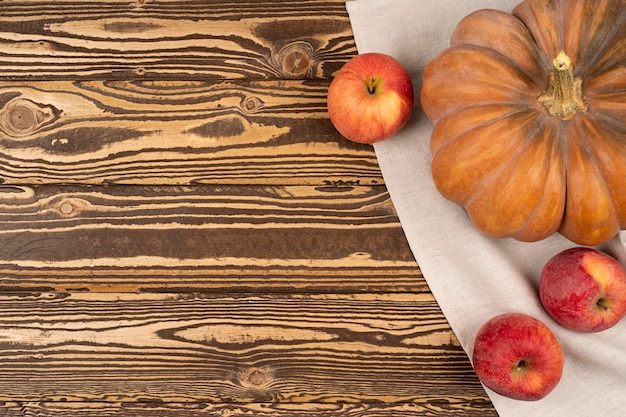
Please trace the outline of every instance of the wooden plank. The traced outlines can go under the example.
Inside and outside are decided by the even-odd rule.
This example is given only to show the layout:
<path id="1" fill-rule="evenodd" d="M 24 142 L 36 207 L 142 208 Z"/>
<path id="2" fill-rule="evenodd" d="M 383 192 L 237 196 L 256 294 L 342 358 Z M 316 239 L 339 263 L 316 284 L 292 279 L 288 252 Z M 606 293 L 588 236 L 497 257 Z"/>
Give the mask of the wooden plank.
<path id="1" fill-rule="evenodd" d="M 414 261 L 388 195 L 372 147 L 346 142 L 327 120 L 325 97 L 331 77 L 356 51 L 344 2 L 339 0 L 94 0 L 0 0 L 0 184 L 0 348 L 0 415 L 21 416 L 260 416 L 391 416 L 496 415 Z"/>
<path id="2" fill-rule="evenodd" d="M 199 0 L 181 1 L 126 0 L 120 1 L 49 0 L 37 2 L 4 0 L 0 20 L 0 79 L 179 79 L 257 79 L 328 78 L 356 52 L 349 20 L 343 0 L 309 0 L 287 1 L 282 0 L 212 1 Z"/>
<path id="3" fill-rule="evenodd" d="M 442 403 L 447 398 L 451 404 L 484 403 L 486 397 L 465 354 L 434 301 L 415 294 L 226 295 L 218 296 L 194 294 L 64 293 L 0 294 L 0 402 L 142 402 L 231 404 L 264 402 L 288 404 L 293 403 L 390 403 Z"/>
<path id="4" fill-rule="evenodd" d="M 410 251 L 388 193 L 383 186 L 370 187 L 335 184 L 321 187 L 307 186 L 128 186 L 94 187 L 60 185 L 56 186 L 0 186 L 0 291 L 35 289 L 46 291 L 65 291 L 71 289 L 83 291 L 296 291 L 300 292 L 351 291 L 428 291 L 425 283 Z"/>
<path id="5" fill-rule="evenodd" d="M 238 417 L 245 416 L 268 417 L 339 417 L 343 416 L 358 417 L 443 417 L 452 416 L 477 417 L 498 417 L 489 402 L 479 399 L 474 400 L 446 398 L 447 399 L 426 399 L 422 402 L 398 404 L 364 403 L 300 403 L 296 404 L 274 403 L 228 404 L 192 403 L 125 403 L 103 402 L 75 402 L 11 403 L 0 406 L 0 417 L 119 417 L 123 416 L 144 417 L 204 417 L 227 416 Z"/>
<path id="6" fill-rule="evenodd" d="M 151 82 L 107 81 L 9 82 L 0 83 L 0 180 L 7 184 L 77 183 L 86 184 L 198 184 L 205 183 L 238 184 L 325 184 L 339 182 L 368 185 L 384 183 L 372 146 L 346 141 L 332 126 L 326 111 L 327 81 L 296 81 L 229 81 L 209 82 L 187 81 L 157 81 Z"/>

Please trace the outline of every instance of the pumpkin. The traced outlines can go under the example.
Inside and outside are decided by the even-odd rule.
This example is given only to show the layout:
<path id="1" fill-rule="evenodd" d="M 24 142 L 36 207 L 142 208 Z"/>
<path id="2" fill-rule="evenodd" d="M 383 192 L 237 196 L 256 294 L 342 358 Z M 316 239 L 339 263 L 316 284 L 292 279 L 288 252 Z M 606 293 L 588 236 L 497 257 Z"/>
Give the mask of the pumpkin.
<path id="1" fill-rule="evenodd" d="M 626 224 L 626 0 L 525 0 L 510 13 L 493 10 L 480 10 L 467 16 L 459 22 L 451 37 L 450 46 L 432 59 L 424 70 L 420 99 L 423 110 L 434 126 L 430 141 L 432 160 L 431 170 L 435 186 L 444 197 L 464 207 L 474 225 L 487 235 L 498 238 L 510 237 L 523 241 L 538 241 L 557 232 L 580 245 L 598 245 L 614 237 Z"/>

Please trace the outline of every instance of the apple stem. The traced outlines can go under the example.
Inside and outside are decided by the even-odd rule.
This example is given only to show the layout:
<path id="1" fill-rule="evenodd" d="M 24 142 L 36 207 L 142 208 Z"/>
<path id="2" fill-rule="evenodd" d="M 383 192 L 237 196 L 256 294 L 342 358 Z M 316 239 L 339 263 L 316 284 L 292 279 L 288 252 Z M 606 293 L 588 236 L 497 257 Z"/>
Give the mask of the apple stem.
<path id="1" fill-rule="evenodd" d="M 376 77 L 371 77 L 368 83 L 367 84 L 367 89 L 369 93 L 373 95 L 376 91 L 376 81 L 377 81 Z"/>
<path id="2" fill-rule="evenodd" d="M 610 311 L 611 309 L 610 302 L 604 298 L 599 298 L 596 302 L 597 307 L 605 311 Z"/>
<path id="3" fill-rule="evenodd" d="M 528 365 L 526 361 L 522 359 L 522 360 L 519 361 L 516 367 L 516 371 L 519 373 L 524 372 L 526 369 Z"/>

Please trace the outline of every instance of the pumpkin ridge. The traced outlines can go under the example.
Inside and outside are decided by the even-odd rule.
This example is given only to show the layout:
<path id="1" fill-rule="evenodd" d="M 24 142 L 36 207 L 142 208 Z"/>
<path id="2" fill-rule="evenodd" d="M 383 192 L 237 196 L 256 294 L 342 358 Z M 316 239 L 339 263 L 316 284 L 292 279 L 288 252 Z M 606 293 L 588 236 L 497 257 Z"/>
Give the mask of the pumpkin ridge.
<path id="1" fill-rule="evenodd" d="M 542 56 L 532 35 L 521 20 L 510 14 L 499 10 L 489 9 L 482 9 L 469 14 L 460 21 L 452 34 L 450 43 L 450 47 L 469 45 L 490 50 L 505 57 L 532 79 L 540 80 L 547 77 L 542 60 Z"/>
<path id="2" fill-rule="evenodd" d="M 622 106 L 621 111 L 622 114 L 626 115 L 626 94 L 617 94 L 618 97 L 612 97 L 614 94 L 600 94 L 602 95 L 593 96 L 588 100 L 589 104 L 589 110 L 585 113 L 591 118 L 620 131 L 626 139 L 626 128 L 624 125 L 624 117 L 610 113 L 607 107 L 598 108 L 597 103 L 600 102 L 609 101 L 609 103 Z M 618 99 L 623 98 L 622 101 Z"/>
<path id="3" fill-rule="evenodd" d="M 609 68 L 601 72 L 602 67 L 596 69 L 596 66 L 603 56 L 608 52 L 607 50 L 614 38 L 616 38 L 620 33 L 626 29 L 626 12 L 622 11 L 622 13 L 610 30 L 599 45 L 593 49 L 593 56 L 586 56 L 583 62 L 583 65 L 577 64 L 576 75 L 586 79 L 591 79 L 611 69 Z"/>
<path id="4" fill-rule="evenodd" d="M 626 78 L 624 81 L 624 87 L 616 88 L 612 89 L 611 91 L 605 92 L 595 92 L 592 94 L 587 94 L 589 95 L 593 95 L 597 97 L 601 97 L 608 98 L 612 96 L 619 96 L 624 95 L 623 99 L 616 100 L 617 102 L 626 103 L 626 90 Z"/>
<path id="5" fill-rule="evenodd" d="M 526 212 L 522 222 L 517 227 L 513 228 L 512 218 L 508 218 L 504 224 L 499 223 L 500 232 L 494 227 L 489 228 L 486 222 L 479 220 L 485 216 L 485 210 L 474 211 L 474 204 L 478 204 L 478 208 L 485 205 L 479 201 L 486 198 L 495 192 L 499 194 L 500 188 L 495 188 L 496 184 L 503 178 L 508 179 L 506 185 L 519 183 L 519 177 L 526 178 L 527 172 L 517 172 L 517 177 L 512 177 L 503 173 L 514 171 L 527 158 L 537 160 L 527 153 L 534 152 L 538 149 L 531 148 L 532 142 L 539 141 L 539 148 L 545 147 L 546 149 L 543 155 L 541 174 L 542 179 L 552 178 L 551 173 L 556 166 L 551 156 L 559 152 L 560 143 L 548 140 L 554 132 L 562 129 L 563 124 L 547 117 L 540 126 L 535 126 L 527 132 L 525 145 L 509 156 L 505 163 L 500 164 L 499 169 L 490 177 L 482 183 L 483 187 L 475 191 L 470 200 L 466 202 L 465 206 L 475 224 L 482 225 L 481 229 L 486 234 L 496 238 L 509 237 L 524 241 L 533 241 L 544 238 L 558 230 L 564 209 L 565 193 L 565 186 L 559 186 L 560 182 L 556 182 L 556 188 L 562 189 L 562 200 L 556 205 L 550 203 L 549 208 L 555 211 L 550 216 L 546 216 L 546 203 L 552 202 L 555 190 L 552 183 L 541 181 L 539 186 L 532 188 L 539 191 L 533 206 Z M 519 190 L 519 196 L 515 201 L 522 199 L 526 204 L 529 200 L 526 195 L 526 190 Z M 541 224 L 537 231 L 536 222 Z M 537 216 L 538 212 L 541 212 L 541 216 Z M 561 178 L 565 178 L 565 172 Z M 502 229 L 506 229 L 503 233 Z"/>
<path id="6" fill-rule="evenodd" d="M 420 93 L 422 108 L 431 121 L 435 123 L 444 116 L 459 108 L 484 103 L 489 99 L 489 103 L 508 102 L 524 103 L 531 108 L 535 106 L 537 97 L 542 93 L 539 85 L 523 71 L 502 55 L 488 49 L 467 45 L 455 47 L 451 47 L 443 51 L 428 64 L 422 76 L 429 81 L 423 84 Z M 477 65 L 479 63 L 489 69 L 494 68 L 489 73 L 491 77 L 483 76 L 479 78 L 475 74 L 459 72 L 449 66 L 462 65 Z M 451 84 L 448 79 L 455 77 L 458 82 Z M 465 59 L 472 59 L 468 63 Z"/>
<path id="7" fill-rule="evenodd" d="M 468 131 L 442 146 L 434 153 L 431 168 L 436 185 L 439 191 L 449 199 L 457 203 L 465 206 L 486 187 L 488 187 L 503 169 L 506 164 L 502 164 L 502 152 L 509 152 L 505 155 L 510 158 L 526 150 L 524 146 L 530 136 L 528 132 L 524 132 L 536 117 L 533 111 L 513 113 L 507 117 L 491 121 Z M 482 163 L 478 171 L 476 164 L 463 166 L 462 162 L 455 163 L 446 157 L 446 153 L 452 152 L 457 145 L 464 143 L 480 143 L 482 139 L 500 131 L 508 118 L 512 123 L 516 123 L 519 134 L 513 137 L 502 137 L 490 147 L 497 154 L 491 156 Z M 460 161 L 475 161 L 471 153 L 462 155 L 463 158 L 469 158 Z M 462 185 L 468 177 L 472 177 L 471 187 Z M 438 175 L 440 166 L 444 169 L 445 175 Z M 521 113 L 527 113 L 526 117 Z"/>
<path id="8" fill-rule="evenodd" d="M 583 129 L 588 129 L 585 133 L 589 133 L 589 123 L 592 119 L 585 117 L 579 117 L 572 121 L 568 130 L 568 141 L 573 144 L 568 149 L 566 165 L 567 173 L 566 201 L 565 212 L 559 231 L 564 236 L 575 243 L 588 246 L 593 246 L 604 242 L 615 236 L 620 228 L 617 216 L 618 211 L 611 198 L 611 189 L 596 157 L 591 149 L 591 144 L 587 141 L 581 139 Z M 598 212 L 597 207 L 603 204 L 608 205 L 602 212 Z M 594 207 L 585 203 L 593 199 L 596 203 Z M 584 220 L 577 216 L 583 216 Z"/>
<path id="9" fill-rule="evenodd" d="M 537 46 L 544 68 L 551 68 L 551 63 L 554 58 L 563 47 L 559 43 L 560 35 L 562 31 L 561 19 L 542 19 L 542 17 L 552 17 L 555 11 L 548 6 L 557 3 L 560 7 L 561 3 L 557 0 L 549 1 L 532 1 L 526 0 L 517 5 L 513 10 L 511 14 L 520 20 L 529 31 Z M 556 12 L 557 17 L 561 14 Z"/>
<path id="10" fill-rule="evenodd" d="M 528 150 L 524 147 L 520 147 L 512 153 L 508 155 L 510 157 L 505 161 L 507 162 L 499 164 L 498 169 L 493 172 L 491 176 L 480 183 L 481 185 L 465 204 L 466 206 L 470 204 L 473 200 L 479 196 L 484 188 L 489 188 L 497 179 L 506 168 L 512 164 L 520 154 Z M 534 138 L 537 137 L 537 133 L 543 130 L 543 126 L 533 126 L 533 129 L 528 131 L 524 144 L 525 146 L 530 137 Z M 527 124 L 531 124 L 530 122 Z"/>
<path id="11" fill-rule="evenodd" d="M 507 63 L 526 76 L 527 80 L 531 82 L 534 88 L 541 92 L 543 80 L 548 78 L 547 74 L 540 79 L 536 79 L 533 75 L 529 73 L 523 68 L 517 65 L 514 60 L 509 57 L 498 52 L 492 49 L 484 48 L 480 48 L 499 56 L 502 60 L 507 62 Z M 523 92 L 518 90 L 513 90 L 516 91 Z"/>
<path id="12" fill-rule="evenodd" d="M 545 198 L 550 196 L 548 194 L 549 191 L 547 186 L 544 188 L 541 196 L 527 217 L 527 220 L 524 225 L 517 230 L 511 232 L 511 237 L 523 241 L 534 241 L 545 238 L 554 233 L 560 228 L 561 221 L 556 221 L 553 228 L 545 230 L 539 238 L 536 234 L 530 237 L 526 234 L 528 230 L 532 225 L 537 216 L 545 217 L 545 213 L 542 204 Z M 565 208 L 565 201 L 567 189 L 565 187 L 563 194 L 562 193 L 563 202 L 560 207 L 558 219 L 562 219 Z M 551 149 L 550 155 L 559 154 L 558 144 Z M 566 171 L 565 161 L 563 161 L 563 180 L 566 181 L 567 174 Z M 558 123 L 556 128 L 559 132 L 563 127 L 563 123 Z M 553 164 L 551 156 L 546 157 L 547 163 Z"/>
<path id="13" fill-rule="evenodd" d="M 596 74 L 592 77 L 588 77 L 583 85 L 583 87 L 586 96 L 590 97 L 617 94 L 626 92 L 626 65 L 610 68 L 600 74 Z M 626 99 L 624 99 L 619 102 L 625 103 Z"/>
<path id="14" fill-rule="evenodd" d="M 540 86 L 538 81 L 530 74 L 529 74 L 514 61 L 509 57 L 493 49 L 477 45 L 465 44 L 449 48 L 450 51 L 455 50 L 470 49 L 476 52 L 497 58 L 497 59 L 511 68 L 520 75 L 524 75 L 524 84 L 532 84 L 539 92 L 543 86 Z M 530 88 L 522 89 L 514 88 L 508 84 L 490 83 L 489 85 L 507 87 L 512 91 L 518 92 L 528 96 Z"/>
<path id="15" fill-rule="evenodd" d="M 431 154 L 434 155 L 439 149 L 463 135 L 475 129 L 489 125 L 500 121 L 504 118 L 511 117 L 521 113 L 530 111 L 528 106 L 513 102 L 493 102 L 489 103 L 484 103 L 457 109 L 441 118 L 435 125 L 430 141 L 431 145 Z M 435 131 L 442 128 L 446 123 L 454 123 L 453 119 L 463 116 L 469 112 L 474 111 L 483 111 L 487 108 L 501 108 L 510 110 L 502 112 L 499 116 L 486 118 L 481 122 L 469 125 L 464 123 L 463 128 L 453 135 L 449 135 L 443 140 L 436 144 L 436 147 L 433 148 L 434 140 Z"/>
<path id="16" fill-rule="evenodd" d="M 590 157 L 596 167 L 599 174 L 602 179 L 611 198 L 612 211 L 618 219 L 620 227 L 626 226 L 626 195 L 620 199 L 619 191 L 620 187 L 613 184 L 618 183 L 622 183 L 625 171 L 619 171 L 622 173 L 614 174 L 613 170 L 607 168 L 606 161 L 602 161 L 602 148 L 598 142 L 606 143 L 605 147 L 614 150 L 615 146 L 608 143 L 609 142 L 614 141 L 611 132 L 617 129 L 623 137 L 626 137 L 626 128 L 612 125 L 608 128 L 603 118 L 594 117 L 590 114 L 585 117 L 581 117 L 578 123 L 585 127 L 587 130 L 585 137 L 590 137 L 589 133 L 600 130 L 604 134 L 596 136 L 600 138 L 597 142 L 591 143 L 586 140 L 584 141 L 587 146 Z M 622 170 L 626 169 L 626 153 L 618 153 L 618 156 L 612 155 L 611 162 L 617 158 L 622 164 Z M 626 145 L 621 142 L 620 144 L 626 151 Z M 611 180 L 615 174 L 619 179 Z M 623 206 L 618 205 L 618 202 L 622 202 Z"/>

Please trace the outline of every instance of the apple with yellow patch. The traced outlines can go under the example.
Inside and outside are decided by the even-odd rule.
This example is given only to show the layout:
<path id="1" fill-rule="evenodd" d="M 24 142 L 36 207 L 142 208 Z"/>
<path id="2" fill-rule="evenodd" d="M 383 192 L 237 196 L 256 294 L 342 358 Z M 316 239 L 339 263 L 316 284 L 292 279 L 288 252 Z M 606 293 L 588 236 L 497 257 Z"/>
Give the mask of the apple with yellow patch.
<path id="1" fill-rule="evenodd" d="M 535 401 L 544 398 L 557 386 L 561 379 L 564 365 L 564 355 L 560 344 L 549 328 L 541 321 L 525 314 L 517 313 L 507 313 L 496 316 L 484 323 L 476 335 L 472 356 L 472 363 L 479 379 L 486 387 L 499 394 L 517 400 Z"/>
<path id="2" fill-rule="evenodd" d="M 569 329 L 581 332 L 595 332 L 605 330 L 614 326 L 626 315 L 626 271 L 622 264 L 614 258 L 599 250 L 587 247 L 574 247 L 560 252 L 554 256 L 545 264 L 540 277 L 540 298 L 547 312 L 558 322 Z"/>
<path id="3" fill-rule="evenodd" d="M 364 53 L 351 58 L 338 72 L 329 86 L 327 101 L 328 114 L 333 125 L 344 137 L 354 142 L 371 144 L 389 138 L 400 130 L 406 123 L 413 109 L 414 95 L 412 81 L 407 69 L 396 59 L 383 53 Z"/>

